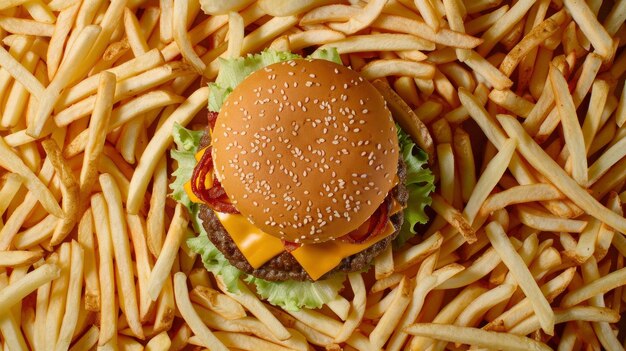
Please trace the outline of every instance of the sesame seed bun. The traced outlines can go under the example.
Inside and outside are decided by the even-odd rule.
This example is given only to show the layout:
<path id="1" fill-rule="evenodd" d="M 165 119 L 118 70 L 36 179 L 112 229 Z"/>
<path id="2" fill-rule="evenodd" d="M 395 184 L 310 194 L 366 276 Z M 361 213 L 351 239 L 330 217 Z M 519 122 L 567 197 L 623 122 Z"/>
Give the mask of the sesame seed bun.
<path id="1" fill-rule="evenodd" d="M 268 233 L 288 241 L 299 243 L 317 243 L 340 237 L 357 228 L 370 217 L 392 189 L 398 161 L 398 142 L 395 125 L 383 98 L 373 86 L 352 69 L 324 60 L 295 60 L 271 65 L 252 74 L 236 87 L 222 106 L 213 131 L 213 155 L 216 174 L 234 206 L 258 227 Z"/>

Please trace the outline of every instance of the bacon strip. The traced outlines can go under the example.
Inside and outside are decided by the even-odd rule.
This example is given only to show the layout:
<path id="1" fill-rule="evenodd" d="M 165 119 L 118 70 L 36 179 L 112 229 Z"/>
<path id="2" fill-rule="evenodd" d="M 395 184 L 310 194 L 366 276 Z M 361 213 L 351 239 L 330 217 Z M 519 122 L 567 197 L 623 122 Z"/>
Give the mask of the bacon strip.
<path id="1" fill-rule="evenodd" d="M 217 178 L 213 178 L 213 183 L 211 187 L 207 188 L 205 182 L 207 175 L 213 172 L 214 166 L 212 158 L 211 146 L 204 152 L 202 157 L 194 169 L 191 180 L 191 188 L 194 194 L 208 206 L 218 212 L 235 214 L 240 213 L 229 200 L 227 195 Z"/>

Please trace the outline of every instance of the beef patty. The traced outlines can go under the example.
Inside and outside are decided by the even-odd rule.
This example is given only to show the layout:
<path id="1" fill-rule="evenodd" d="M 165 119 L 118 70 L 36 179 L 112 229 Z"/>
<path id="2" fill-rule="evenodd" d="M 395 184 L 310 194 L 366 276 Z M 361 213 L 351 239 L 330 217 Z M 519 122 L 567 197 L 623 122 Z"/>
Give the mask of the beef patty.
<path id="1" fill-rule="evenodd" d="M 209 240 L 221 251 L 231 264 L 245 273 L 270 281 L 296 280 L 301 281 L 311 280 L 310 276 L 290 253 L 285 251 L 274 257 L 257 269 L 252 267 L 214 213 L 208 206 L 200 204 L 199 216 L 208 235 Z M 325 279 L 338 272 L 348 273 L 365 269 L 373 259 L 389 246 L 400 230 L 404 219 L 402 210 L 390 217 L 395 229 L 394 233 L 364 250 L 343 259 L 338 266 L 324 275 L 319 279 Z M 391 191 L 391 196 L 405 207 L 409 196 L 405 186 L 406 168 L 404 163 L 400 157 L 398 164 L 398 174 L 399 182 Z M 210 141 L 206 133 L 201 142 L 200 148 L 207 146 Z"/>

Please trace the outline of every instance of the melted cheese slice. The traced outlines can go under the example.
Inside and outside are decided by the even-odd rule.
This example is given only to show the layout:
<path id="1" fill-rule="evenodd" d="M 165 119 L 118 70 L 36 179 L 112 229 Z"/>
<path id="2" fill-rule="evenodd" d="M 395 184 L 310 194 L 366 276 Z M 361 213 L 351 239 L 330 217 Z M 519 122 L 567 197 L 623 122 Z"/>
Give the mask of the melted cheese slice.
<path id="1" fill-rule="evenodd" d="M 257 228 L 242 215 L 237 215 L 214 212 L 239 249 L 254 269 L 259 268 L 265 263 L 285 250 L 281 240 Z M 342 259 L 364 250 L 370 246 L 390 235 L 394 232 L 393 224 L 389 221 L 387 226 L 382 234 L 366 242 L 357 244 L 347 243 L 338 240 L 316 244 L 305 244 L 291 252 L 291 253 L 314 281 L 338 265 Z M 320 261 L 320 257 L 325 258 Z"/>
<path id="2" fill-rule="evenodd" d="M 304 244 L 291 252 L 291 253 L 313 280 L 317 280 L 323 275 L 339 265 L 342 259 L 350 256 L 364 250 L 393 233 L 396 230 L 390 220 L 387 224 L 383 233 L 370 240 L 357 244 L 348 243 L 337 240 L 314 244 Z"/>
<path id="3" fill-rule="evenodd" d="M 237 215 L 214 212 L 239 249 L 246 258 L 252 267 L 256 269 L 260 267 L 265 263 L 277 255 L 284 251 L 284 246 L 281 240 L 262 231 L 251 223 L 247 218 L 239 214 Z"/>

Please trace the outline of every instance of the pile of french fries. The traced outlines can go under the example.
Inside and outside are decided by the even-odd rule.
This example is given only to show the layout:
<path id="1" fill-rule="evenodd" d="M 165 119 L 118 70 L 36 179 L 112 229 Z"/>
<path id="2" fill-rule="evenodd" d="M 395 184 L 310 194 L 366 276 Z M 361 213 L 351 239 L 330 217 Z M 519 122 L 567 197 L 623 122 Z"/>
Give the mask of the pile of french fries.
<path id="1" fill-rule="evenodd" d="M 626 1 L 538 0 L 352 0 L 227 0 L 189 0 L 2 0 L 0 12 L 0 350 L 363 350 L 464 350 L 469 349 L 538 350 L 623 350 L 626 344 L 623 316 L 626 306 L 626 222 L 623 204 L 626 200 L 626 49 Z M 303 53 L 335 46 L 346 64 L 365 75 L 382 92 L 397 121 L 430 156 L 429 162 L 437 180 L 430 223 L 403 248 L 381 254 L 370 273 L 350 273 L 341 296 L 320 310 L 283 311 L 262 301 L 241 281 L 241 293 L 228 293 L 221 280 L 203 269 L 201 259 L 185 245 L 192 235 L 187 211 L 168 197 L 171 172 L 177 167 L 170 157 L 172 125 L 203 126 L 209 92 L 205 84 L 218 75 L 220 58 L 233 58 L 268 48 Z"/>

